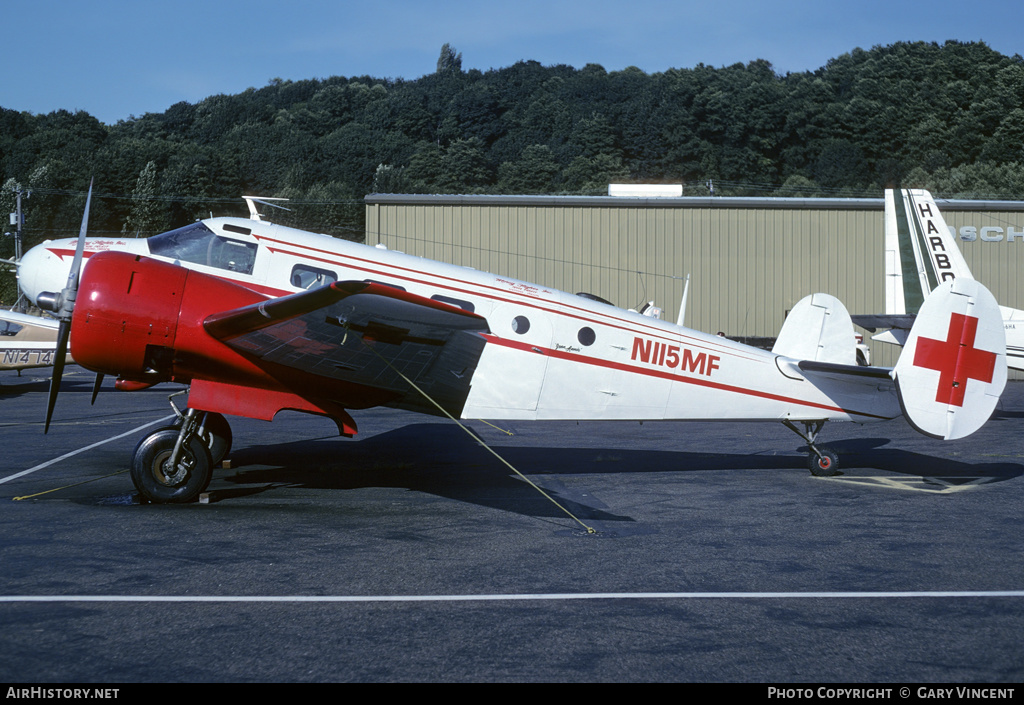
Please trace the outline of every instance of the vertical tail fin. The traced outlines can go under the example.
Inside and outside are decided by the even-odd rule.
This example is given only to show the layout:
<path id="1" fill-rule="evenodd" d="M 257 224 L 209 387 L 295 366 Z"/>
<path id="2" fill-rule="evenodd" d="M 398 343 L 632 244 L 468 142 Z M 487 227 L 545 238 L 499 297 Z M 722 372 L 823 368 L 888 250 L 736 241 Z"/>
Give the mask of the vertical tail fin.
<path id="1" fill-rule="evenodd" d="M 994 411 L 1007 379 L 1006 340 L 998 304 L 986 288 L 973 279 L 958 277 L 938 285 L 923 303 L 894 371 L 898 396 L 908 422 L 923 434 L 947 440 L 965 437 L 980 428 Z"/>
<path id="2" fill-rule="evenodd" d="M 844 305 L 835 296 L 819 293 L 805 297 L 795 305 L 786 318 L 772 350 L 775 354 L 794 359 L 850 365 L 856 365 L 856 354 L 855 335 L 850 315 Z"/>
<path id="3" fill-rule="evenodd" d="M 957 278 L 972 279 L 971 274 L 951 232 L 929 192 L 925 190 L 904 189 L 897 191 L 888 188 L 885 193 L 885 256 L 886 278 L 886 314 L 916 314 L 931 291 L 944 281 Z"/>

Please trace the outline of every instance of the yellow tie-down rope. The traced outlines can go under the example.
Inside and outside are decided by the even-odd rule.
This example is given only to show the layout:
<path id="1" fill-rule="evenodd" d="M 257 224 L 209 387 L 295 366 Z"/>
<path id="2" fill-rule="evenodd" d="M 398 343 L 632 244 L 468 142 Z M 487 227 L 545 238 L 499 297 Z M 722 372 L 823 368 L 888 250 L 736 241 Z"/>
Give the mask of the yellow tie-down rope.
<path id="1" fill-rule="evenodd" d="M 495 457 L 512 471 L 560 509 L 568 516 L 586 529 L 588 534 L 597 534 L 596 530 L 586 524 L 558 502 L 535 483 L 525 476 L 489 446 L 478 436 L 452 415 L 410 379 L 393 365 L 372 346 L 360 337 L 360 339 L 366 347 L 413 388 L 446 416 L 453 421 L 472 438 L 478 442 Z"/>
<path id="2" fill-rule="evenodd" d="M 54 488 L 33 494 L 24 496 L 13 497 L 11 501 L 20 501 L 36 497 L 53 492 L 81 485 L 128 472 L 127 468 L 110 474 L 71 484 L 60 487 Z"/>

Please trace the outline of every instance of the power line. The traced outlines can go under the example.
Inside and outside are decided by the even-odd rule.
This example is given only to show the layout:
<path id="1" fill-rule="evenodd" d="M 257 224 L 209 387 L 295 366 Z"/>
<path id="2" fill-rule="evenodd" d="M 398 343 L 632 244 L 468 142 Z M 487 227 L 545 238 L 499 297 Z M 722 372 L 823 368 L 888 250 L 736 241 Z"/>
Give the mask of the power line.
<path id="1" fill-rule="evenodd" d="M 140 201 L 149 200 L 169 202 L 192 202 L 238 204 L 242 197 L 232 197 L 197 195 L 129 195 L 113 193 L 93 193 L 93 199 Z M 289 203 L 296 205 L 363 205 L 363 199 L 316 200 L 298 199 L 288 198 Z M 31 188 L 34 194 L 75 197 L 86 197 L 86 191 L 63 189 Z"/>

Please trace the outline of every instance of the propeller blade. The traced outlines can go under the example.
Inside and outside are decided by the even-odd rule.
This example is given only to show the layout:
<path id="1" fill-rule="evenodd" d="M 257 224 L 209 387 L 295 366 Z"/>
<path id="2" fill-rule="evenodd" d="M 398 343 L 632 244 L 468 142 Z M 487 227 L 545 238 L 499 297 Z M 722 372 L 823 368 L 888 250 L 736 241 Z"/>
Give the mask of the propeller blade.
<path id="1" fill-rule="evenodd" d="M 69 274 L 66 288 L 77 291 L 82 261 L 84 258 L 84 250 L 91 200 L 94 179 L 91 179 L 79 235 L 76 247 L 76 251 Z"/>
<path id="2" fill-rule="evenodd" d="M 91 400 L 91 405 L 94 405 L 96 399 L 100 390 L 104 377 L 103 373 L 97 373 L 94 383 Z"/>
<path id="3" fill-rule="evenodd" d="M 56 350 L 49 392 L 44 429 L 44 434 L 48 433 L 48 429 L 50 424 L 65 365 L 65 356 L 70 330 L 70 321 L 61 321 L 59 325 Z"/>
<path id="4" fill-rule="evenodd" d="M 68 278 L 67 285 L 61 294 L 59 310 L 55 312 L 60 322 L 58 330 L 53 370 L 49 392 L 44 427 L 44 435 L 48 432 L 61 382 L 67 353 L 74 306 L 78 288 L 81 265 L 84 258 L 84 249 L 94 180 L 91 180 L 74 258 Z"/>

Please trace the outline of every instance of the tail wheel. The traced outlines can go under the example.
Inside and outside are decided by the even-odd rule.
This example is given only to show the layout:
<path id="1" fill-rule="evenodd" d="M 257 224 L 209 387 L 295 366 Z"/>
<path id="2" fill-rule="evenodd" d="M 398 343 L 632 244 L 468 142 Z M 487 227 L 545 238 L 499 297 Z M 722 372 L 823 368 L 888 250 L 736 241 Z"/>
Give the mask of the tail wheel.
<path id="1" fill-rule="evenodd" d="M 186 503 L 196 500 L 209 484 L 212 474 L 212 462 L 209 451 L 203 441 L 193 436 L 180 450 L 177 462 L 173 467 L 170 462 L 179 434 L 176 428 L 163 428 L 152 433 L 140 441 L 133 454 L 130 471 L 133 483 L 144 497 L 153 503 Z"/>
<path id="2" fill-rule="evenodd" d="M 810 453 L 808 457 L 808 465 L 810 470 L 813 475 L 821 477 L 835 476 L 841 474 L 838 469 L 838 454 L 830 448 L 818 448 L 821 457 L 814 453 Z"/>

